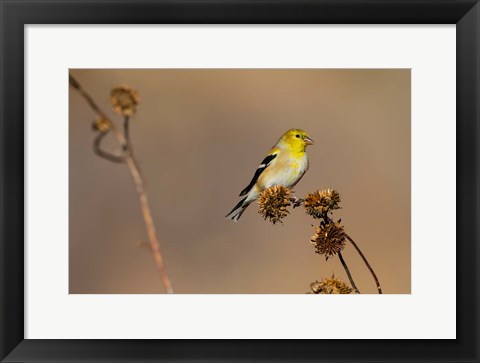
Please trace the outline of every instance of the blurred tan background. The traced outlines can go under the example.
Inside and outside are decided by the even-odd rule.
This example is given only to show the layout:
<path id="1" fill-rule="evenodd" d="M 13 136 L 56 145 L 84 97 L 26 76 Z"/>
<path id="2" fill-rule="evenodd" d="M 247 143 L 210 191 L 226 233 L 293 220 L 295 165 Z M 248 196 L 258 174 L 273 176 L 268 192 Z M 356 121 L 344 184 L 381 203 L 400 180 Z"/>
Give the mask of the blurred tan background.
<path id="1" fill-rule="evenodd" d="M 70 72 L 110 116 L 115 117 L 109 106 L 109 93 L 113 86 L 126 83 L 139 91 L 142 101 L 131 123 L 131 138 L 145 177 L 152 210 L 171 279 L 176 293 L 306 293 L 311 282 L 334 274 L 347 282 L 347 278 L 338 258 L 328 260 L 316 254 L 309 241 L 313 233 L 313 220 L 297 208 L 280 226 L 263 220 L 252 203 L 237 224 L 223 218 L 239 200 L 238 194 L 249 182 L 257 166 L 282 133 L 290 128 L 304 128 L 317 143 L 307 149 L 310 161 L 310 169 L 294 190 L 299 197 L 321 188 L 333 187 L 341 193 L 342 209 L 335 214 L 362 249 L 377 273 L 385 293 L 410 293 L 410 70 L 74 70 Z M 147 240 L 137 196 L 127 167 L 100 159 L 92 151 L 94 114 L 81 97 L 70 87 L 70 208 L 69 285 L 70 293 L 165 293 L 148 248 L 138 247 L 138 242 Z M 370 274 L 352 246 L 348 242 L 343 254 L 361 293 L 376 293 L 376 288 Z"/>

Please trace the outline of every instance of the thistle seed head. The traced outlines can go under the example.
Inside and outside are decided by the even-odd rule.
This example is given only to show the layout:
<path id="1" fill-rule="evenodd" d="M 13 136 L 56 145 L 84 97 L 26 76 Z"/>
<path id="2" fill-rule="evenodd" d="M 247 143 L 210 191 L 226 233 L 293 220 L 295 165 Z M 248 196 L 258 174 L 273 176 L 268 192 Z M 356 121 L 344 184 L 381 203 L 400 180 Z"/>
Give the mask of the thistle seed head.
<path id="1" fill-rule="evenodd" d="M 102 117 L 99 117 L 93 122 L 92 127 L 95 131 L 98 131 L 104 133 L 106 132 L 110 129 L 110 125 L 111 126 L 109 121 Z"/>
<path id="2" fill-rule="evenodd" d="M 340 195 L 336 190 L 328 188 L 324 190 L 319 190 L 313 193 L 308 194 L 305 198 L 304 205 L 307 214 L 311 215 L 315 218 L 322 218 L 329 212 L 341 208 L 337 205 L 340 203 Z"/>
<path id="3" fill-rule="evenodd" d="M 262 215 L 265 220 L 268 220 L 275 224 L 280 221 L 290 213 L 287 209 L 291 204 L 290 200 L 291 196 L 291 190 L 285 187 L 281 186 L 273 186 L 262 191 L 258 200 L 259 210 L 258 212 Z"/>
<path id="4" fill-rule="evenodd" d="M 351 288 L 339 279 L 333 276 L 330 278 L 324 278 L 321 282 L 316 281 L 310 284 L 311 293 L 316 294 L 349 294 L 352 292 L 352 288 Z"/>
<path id="5" fill-rule="evenodd" d="M 116 87 L 111 90 L 110 100 L 112 105 L 113 111 L 118 114 L 124 116 L 132 116 L 136 111 L 137 106 L 140 102 L 140 98 L 138 92 L 126 85 L 121 85 Z"/>
<path id="6" fill-rule="evenodd" d="M 344 229 L 339 222 L 333 222 L 333 221 L 327 224 L 322 222 L 319 227 L 315 226 L 314 225 L 315 233 L 311 238 L 311 243 L 315 248 L 315 252 L 326 257 L 326 260 L 331 257 L 339 253 L 344 247 L 346 238 Z"/>

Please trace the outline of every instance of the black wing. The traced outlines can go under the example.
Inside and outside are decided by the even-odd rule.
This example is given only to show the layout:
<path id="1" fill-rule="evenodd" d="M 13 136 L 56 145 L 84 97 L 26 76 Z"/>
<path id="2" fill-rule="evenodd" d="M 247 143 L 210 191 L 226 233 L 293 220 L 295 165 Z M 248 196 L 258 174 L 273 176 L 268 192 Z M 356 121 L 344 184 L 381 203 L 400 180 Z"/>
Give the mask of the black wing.
<path id="1" fill-rule="evenodd" d="M 274 154 L 270 154 L 264 159 L 257 169 L 251 181 L 247 187 L 241 191 L 240 196 L 243 196 L 247 194 L 255 184 L 261 174 L 270 164 L 276 157 L 278 155 Z"/>

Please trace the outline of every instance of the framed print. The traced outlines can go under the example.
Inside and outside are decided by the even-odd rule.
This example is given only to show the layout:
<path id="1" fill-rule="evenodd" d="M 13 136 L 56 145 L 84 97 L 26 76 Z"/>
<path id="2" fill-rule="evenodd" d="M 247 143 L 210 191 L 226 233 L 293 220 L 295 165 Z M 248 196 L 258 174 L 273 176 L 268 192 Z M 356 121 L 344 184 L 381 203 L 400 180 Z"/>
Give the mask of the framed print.
<path id="1" fill-rule="evenodd" d="M 1 209 L 1 361 L 36 361 L 443 361 L 478 362 L 478 165 L 480 4 L 476 1 L 416 1 L 216 2 L 114 1 L 2 2 Z"/>

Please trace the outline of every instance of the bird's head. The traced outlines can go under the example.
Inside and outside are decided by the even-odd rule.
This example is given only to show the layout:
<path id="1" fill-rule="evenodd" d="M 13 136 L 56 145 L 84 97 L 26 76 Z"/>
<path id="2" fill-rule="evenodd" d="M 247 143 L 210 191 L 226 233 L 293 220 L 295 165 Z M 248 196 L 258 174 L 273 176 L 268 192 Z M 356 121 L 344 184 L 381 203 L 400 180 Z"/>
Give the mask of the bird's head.
<path id="1" fill-rule="evenodd" d="M 290 129 L 283 134 L 279 140 L 277 146 L 287 148 L 293 151 L 305 151 L 306 146 L 314 144 L 314 141 L 308 136 L 307 132 L 301 129 Z"/>

